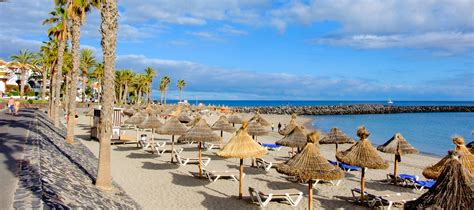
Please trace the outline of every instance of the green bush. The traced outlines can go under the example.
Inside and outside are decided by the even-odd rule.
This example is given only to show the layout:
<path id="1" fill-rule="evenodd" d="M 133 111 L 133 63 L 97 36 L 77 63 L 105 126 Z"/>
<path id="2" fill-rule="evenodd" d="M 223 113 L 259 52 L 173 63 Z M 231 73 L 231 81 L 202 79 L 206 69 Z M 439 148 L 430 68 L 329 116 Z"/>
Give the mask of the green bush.
<path id="1" fill-rule="evenodd" d="M 29 99 L 26 101 L 30 104 L 33 104 L 33 99 Z"/>

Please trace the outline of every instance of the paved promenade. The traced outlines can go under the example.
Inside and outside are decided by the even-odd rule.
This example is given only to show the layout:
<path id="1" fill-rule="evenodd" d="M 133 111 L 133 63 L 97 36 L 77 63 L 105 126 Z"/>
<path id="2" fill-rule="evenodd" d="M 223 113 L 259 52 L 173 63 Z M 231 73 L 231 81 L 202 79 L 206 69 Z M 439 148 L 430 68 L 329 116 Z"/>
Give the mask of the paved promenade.
<path id="1" fill-rule="evenodd" d="M 29 134 L 29 128 L 32 122 L 31 113 L 27 110 L 21 111 L 18 116 L 9 115 L 5 109 L 0 112 L 0 187 L 0 209 L 12 209 L 13 198 L 18 182 L 18 166 L 19 160 L 21 160 L 23 156 L 23 146 Z"/>

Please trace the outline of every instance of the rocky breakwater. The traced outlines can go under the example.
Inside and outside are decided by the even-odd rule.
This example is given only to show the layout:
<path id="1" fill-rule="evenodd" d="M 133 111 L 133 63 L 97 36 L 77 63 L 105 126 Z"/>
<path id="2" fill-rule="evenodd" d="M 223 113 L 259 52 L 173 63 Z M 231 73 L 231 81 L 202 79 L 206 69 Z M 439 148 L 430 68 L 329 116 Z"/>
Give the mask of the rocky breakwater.
<path id="1" fill-rule="evenodd" d="M 18 187 L 15 193 L 13 208 L 16 209 L 140 209 L 140 206 L 132 199 L 114 182 L 114 189 L 108 192 L 102 191 L 95 187 L 94 183 L 98 160 L 87 148 L 78 141 L 72 145 L 65 142 L 65 132 L 63 129 L 55 128 L 44 113 L 31 109 L 26 111 L 30 112 L 33 119 L 29 126 L 30 133 L 25 142 L 24 149 L 24 157 L 20 164 L 18 173 L 19 177 Z"/>
<path id="2" fill-rule="evenodd" d="M 342 105 L 320 106 L 272 106 L 250 107 L 235 107 L 231 108 L 236 112 L 247 113 L 252 113 L 257 111 L 262 114 L 291 114 L 295 113 L 299 115 L 332 115 L 355 114 L 380 114 L 403 113 L 412 113 L 435 112 L 474 112 L 474 106 L 398 106 L 378 105 L 366 104 L 364 105 Z"/>

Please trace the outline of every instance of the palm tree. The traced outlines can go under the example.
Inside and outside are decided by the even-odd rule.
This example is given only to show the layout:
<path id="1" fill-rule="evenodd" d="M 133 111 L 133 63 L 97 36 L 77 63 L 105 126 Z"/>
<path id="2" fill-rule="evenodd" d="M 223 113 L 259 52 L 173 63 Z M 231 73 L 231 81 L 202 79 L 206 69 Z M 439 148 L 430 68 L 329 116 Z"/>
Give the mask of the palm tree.
<path id="1" fill-rule="evenodd" d="M 163 104 L 164 104 L 164 98 L 165 86 L 163 80 L 161 80 L 160 83 L 159 87 L 160 95 L 160 103 Z"/>
<path id="2" fill-rule="evenodd" d="M 115 73 L 115 78 L 114 80 L 115 84 L 115 88 L 114 101 L 118 102 L 121 101 L 121 97 L 123 88 L 122 78 L 123 79 L 124 70 L 116 70 Z"/>
<path id="3" fill-rule="evenodd" d="M 20 97 L 23 98 L 26 78 L 26 74 L 31 68 L 31 64 L 35 58 L 35 54 L 31 52 L 28 50 L 21 50 L 19 54 L 17 55 L 12 55 L 11 58 L 14 61 L 10 64 L 16 66 L 19 71 L 20 69 Z"/>
<path id="4" fill-rule="evenodd" d="M 86 14 L 91 8 L 91 6 L 97 6 L 97 2 L 93 2 L 88 0 L 75 0 L 71 1 L 63 0 L 56 0 L 58 1 L 62 1 L 66 3 L 67 10 L 68 16 L 71 20 L 71 32 L 72 54 L 72 63 L 71 78 L 69 86 L 69 103 L 67 113 L 67 128 L 66 141 L 71 144 L 74 143 L 74 135 L 75 119 L 76 107 L 77 85 L 78 71 L 80 67 L 80 29 L 82 25 L 85 20 Z"/>
<path id="5" fill-rule="evenodd" d="M 178 80 L 177 84 L 177 88 L 180 90 L 179 95 L 179 101 L 181 101 L 182 92 L 183 88 L 187 85 L 186 84 L 184 80 Z"/>
<path id="6" fill-rule="evenodd" d="M 84 104 L 85 100 L 85 90 L 87 86 L 88 82 L 88 78 L 89 71 L 92 67 L 96 65 L 96 60 L 94 56 L 94 54 L 92 50 L 86 48 L 86 49 L 81 50 L 81 64 L 80 64 L 82 80 L 82 101 Z"/>
<path id="7" fill-rule="evenodd" d="M 122 81 L 123 86 L 124 86 L 122 99 L 124 104 L 126 104 L 128 100 L 129 90 L 129 84 L 132 83 L 133 77 L 134 79 L 135 74 L 132 70 L 126 69 L 123 73 L 121 83 Z"/>
<path id="8" fill-rule="evenodd" d="M 114 70 L 116 54 L 115 55 L 116 45 L 116 39 L 118 27 L 118 17 L 117 0 L 102 0 L 101 11 L 101 15 L 102 21 L 101 25 L 102 39 L 102 45 L 104 64 L 104 80 L 103 85 L 105 93 L 114 91 Z M 99 134 L 100 143 L 98 167 L 96 183 L 95 183 L 98 188 L 106 190 L 110 190 L 112 187 L 112 182 L 110 162 L 110 154 L 111 148 L 110 143 L 110 139 L 112 135 L 112 115 L 114 103 L 112 94 L 104 94 L 101 112 L 101 118 L 99 122 L 99 128 L 100 136 Z"/>
<path id="9" fill-rule="evenodd" d="M 169 77 L 168 76 L 164 76 L 161 80 L 160 87 L 160 92 L 161 90 L 162 89 L 164 97 L 163 98 L 164 104 L 166 104 L 166 98 L 167 90 L 168 86 L 170 83 L 171 82 Z"/>
<path id="10" fill-rule="evenodd" d="M 66 43 L 69 36 L 69 31 L 67 19 L 67 14 L 63 6 L 64 6 L 63 2 L 59 2 L 55 1 L 57 7 L 50 13 L 51 17 L 43 22 L 43 24 L 55 24 L 48 31 L 49 37 L 58 42 L 56 64 L 54 69 L 52 78 L 54 78 L 49 87 L 54 89 L 54 95 L 50 96 L 50 100 L 52 100 L 52 105 L 51 114 L 53 118 L 54 125 L 59 128 L 59 112 L 61 81 L 63 81 L 62 76 L 63 60 L 64 52 L 66 47 Z"/>
<path id="11" fill-rule="evenodd" d="M 136 74 L 134 78 L 132 80 L 132 86 L 134 90 L 135 99 L 134 101 L 135 105 L 137 102 L 138 104 L 140 100 L 141 102 L 142 94 L 146 89 L 148 81 L 149 81 L 145 74 Z"/>
<path id="12" fill-rule="evenodd" d="M 55 78 L 56 73 L 54 71 L 55 67 L 57 64 L 57 56 L 58 44 L 56 40 L 49 39 L 51 40 L 47 42 L 42 42 L 45 44 L 39 48 L 42 53 L 43 57 L 43 59 L 48 61 L 46 61 L 46 68 L 49 68 L 49 82 L 50 86 L 49 91 L 49 102 L 48 113 L 50 118 L 53 119 L 54 115 L 53 110 L 55 109 L 53 106 L 53 96 L 55 93 L 53 86 L 56 81 Z M 44 77 L 48 75 L 44 74 L 43 75 L 43 79 L 42 86 L 43 84 L 42 95 L 43 99 L 45 98 L 46 84 L 46 79 L 48 79 Z"/>
<path id="13" fill-rule="evenodd" d="M 148 80 L 147 85 L 147 101 L 149 104 L 151 100 L 151 96 L 152 84 L 154 78 L 157 74 L 156 70 L 151 67 L 147 67 L 145 70 L 145 74 Z"/>
<path id="14" fill-rule="evenodd" d="M 97 94 L 99 104 L 101 102 L 101 98 L 102 82 L 104 74 L 104 67 L 102 63 L 96 63 L 96 64 L 92 70 L 91 75 L 91 77 L 95 78 L 96 81 L 98 85 L 96 86 L 98 87 Z"/>

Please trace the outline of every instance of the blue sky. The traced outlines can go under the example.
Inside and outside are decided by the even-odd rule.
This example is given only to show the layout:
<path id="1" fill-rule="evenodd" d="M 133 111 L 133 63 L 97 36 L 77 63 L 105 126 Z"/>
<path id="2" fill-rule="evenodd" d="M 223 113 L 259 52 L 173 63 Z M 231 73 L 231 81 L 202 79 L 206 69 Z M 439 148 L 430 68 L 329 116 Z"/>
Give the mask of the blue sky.
<path id="1" fill-rule="evenodd" d="M 159 78 L 167 74 L 173 80 L 168 98 L 177 98 L 175 83 L 179 78 L 188 82 L 184 92 L 184 98 L 215 99 L 347 100 L 453 100 L 474 100 L 474 2 L 470 0 L 431 0 L 419 1 L 361 0 L 357 1 L 339 0 L 308 0 L 304 1 L 274 0 L 144 0 L 140 1 L 119 0 L 120 20 L 117 53 L 117 69 L 129 68 L 141 73 L 148 65 L 159 71 L 154 84 L 154 94 L 158 96 L 157 89 Z M 0 3 L 0 57 L 5 59 L 22 49 L 37 50 L 46 37 L 46 27 L 41 24 L 53 7 L 52 0 L 11 0 L 7 3 Z M 82 29 L 81 45 L 85 48 L 92 48 L 100 58 L 100 16 L 97 11 L 92 11 Z"/>

